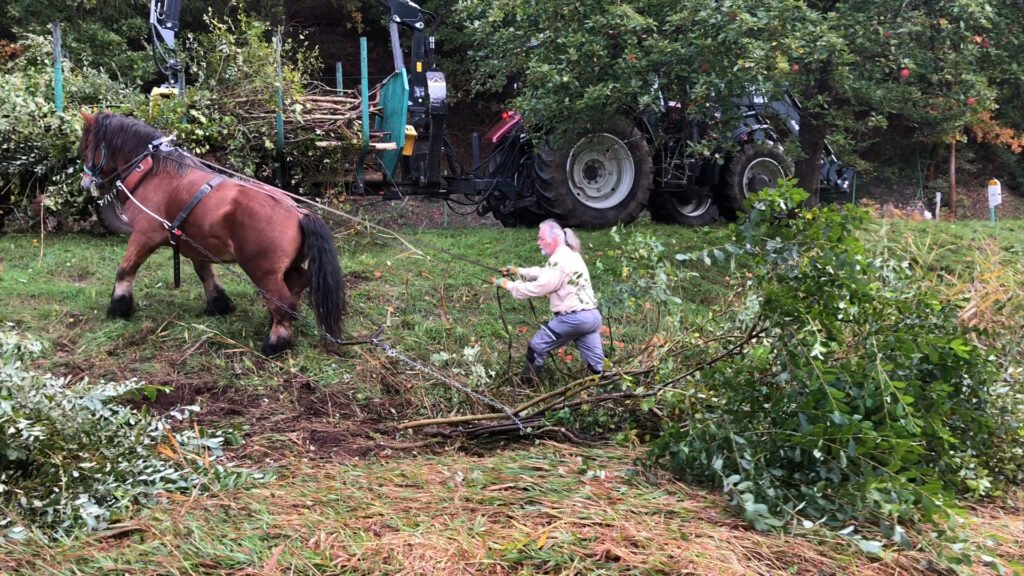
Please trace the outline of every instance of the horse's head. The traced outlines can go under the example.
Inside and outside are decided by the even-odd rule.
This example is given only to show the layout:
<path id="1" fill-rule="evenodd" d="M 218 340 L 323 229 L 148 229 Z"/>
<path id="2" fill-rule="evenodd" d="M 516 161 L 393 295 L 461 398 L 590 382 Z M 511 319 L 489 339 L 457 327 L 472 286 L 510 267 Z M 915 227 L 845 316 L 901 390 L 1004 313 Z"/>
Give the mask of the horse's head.
<path id="1" fill-rule="evenodd" d="M 104 187 L 109 184 L 118 167 L 111 161 L 105 140 L 106 130 L 110 120 L 109 115 L 101 113 L 94 115 L 82 110 L 81 115 L 84 121 L 82 135 L 79 145 L 79 152 L 83 160 L 83 172 L 81 185 L 84 190 L 88 191 L 95 187 Z"/>
<path id="2" fill-rule="evenodd" d="M 157 148 L 167 140 L 159 130 L 137 119 L 108 112 L 93 114 L 81 111 L 84 122 L 79 148 L 83 163 L 82 187 L 87 190 L 97 187 L 101 189 L 107 188 L 117 180 L 126 178 L 147 157 L 153 157 L 155 169 L 162 169 L 165 159 L 170 159 L 183 172 L 194 164 L 177 151 L 166 153 Z"/>

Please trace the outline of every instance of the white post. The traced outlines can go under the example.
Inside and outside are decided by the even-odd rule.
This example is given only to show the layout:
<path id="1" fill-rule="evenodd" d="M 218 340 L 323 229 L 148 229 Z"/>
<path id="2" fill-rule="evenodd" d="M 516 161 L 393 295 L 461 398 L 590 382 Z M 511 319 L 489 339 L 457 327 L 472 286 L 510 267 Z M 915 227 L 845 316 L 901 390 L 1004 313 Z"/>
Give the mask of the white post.
<path id="1" fill-rule="evenodd" d="M 938 221 L 940 220 L 940 216 L 941 198 L 942 195 L 940 191 L 937 191 L 935 197 L 935 220 Z"/>
<path id="2" fill-rule="evenodd" d="M 995 207 L 1001 204 L 1001 184 L 999 180 L 992 178 L 988 183 L 988 202 L 990 210 L 990 221 L 995 224 Z"/>

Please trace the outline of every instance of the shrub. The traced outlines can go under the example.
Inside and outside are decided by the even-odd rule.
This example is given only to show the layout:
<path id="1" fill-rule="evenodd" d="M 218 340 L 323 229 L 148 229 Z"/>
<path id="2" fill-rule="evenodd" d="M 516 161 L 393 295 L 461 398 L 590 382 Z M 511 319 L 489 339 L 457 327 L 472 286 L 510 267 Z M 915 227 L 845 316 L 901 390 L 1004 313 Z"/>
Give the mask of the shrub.
<path id="1" fill-rule="evenodd" d="M 176 133 L 179 144 L 197 155 L 247 175 L 273 182 L 279 161 L 275 143 L 278 77 L 276 67 L 278 56 L 272 37 L 274 32 L 265 22 L 243 15 L 231 20 L 214 18 L 211 13 L 207 18 L 209 32 L 188 37 L 184 43 L 183 54 L 189 82 L 186 99 L 163 100 L 155 106 L 145 103 L 128 112 L 165 131 Z M 284 185 L 307 193 L 312 187 L 314 178 L 332 170 L 337 171 L 352 158 L 352 147 L 317 147 L 317 141 L 336 140 L 338 136 L 305 127 L 301 120 L 308 106 L 299 99 L 306 93 L 308 79 L 319 74 L 320 61 L 317 49 L 307 47 L 301 37 L 294 40 L 284 39 L 281 48 L 281 89 L 285 115 L 288 121 L 284 153 L 288 169 Z"/>
<path id="2" fill-rule="evenodd" d="M 726 334 L 746 335 L 703 351 L 706 368 L 676 383 L 668 373 L 661 376 L 670 389 L 658 399 L 666 421 L 660 438 L 653 443 L 650 456 L 688 479 L 717 484 L 728 493 L 747 519 L 759 530 L 801 518 L 841 525 L 855 519 L 876 521 L 899 542 L 906 538 L 897 526 L 908 521 L 952 519 L 953 497 L 992 495 L 1006 479 L 1020 480 L 1020 453 L 1021 395 L 1004 378 L 1000 363 L 978 344 L 971 330 L 958 323 L 957 307 L 911 275 L 906 264 L 873 254 L 859 237 L 868 217 L 857 207 L 827 207 L 795 212 L 807 195 L 788 182 L 756 199 L 747 222 L 735 228 L 734 244 L 713 256 L 734 258 L 750 271 L 745 300 L 715 328 Z M 682 262 L 708 260 L 711 253 L 677 255 Z"/>
<path id="3" fill-rule="evenodd" d="M 197 155 L 234 170 L 267 181 L 273 180 L 279 162 L 276 146 L 277 53 L 267 24 L 243 15 L 232 21 L 208 16 L 209 32 L 187 37 L 181 48 L 188 80 L 185 98 L 152 101 L 136 90 L 108 78 L 102 70 L 79 66 L 65 60 L 66 115 L 55 113 L 50 41 L 40 36 L 29 36 L 19 45 L 18 57 L 0 62 L 0 205 L 25 208 L 42 194 L 48 208 L 68 218 L 90 217 L 94 199 L 79 188 L 80 160 L 77 149 L 81 128 L 78 108 L 111 109 L 134 116 L 178 137 L 179 144 Z M 311 107 L 300 99 L 320 67 L 318 53 L 299 40 L 283 42 L 281 81 L 283 102 L 290 127 L 284 152 L 288 168 L 284 184 L 305 193 L 313 190 L 326 173 L 350 168 L 353 155 L 352 146 L 317 146 L 318 141 L 339 139 L 338 135 L 329 133 L 302 119 Z"/>
<path id="4" fill-rule="evenodd" d="M 161 418 L 126 405 L 124 400 L 155 393 L 155 389 L 137 381 L 71 384 L 62 378 L 34 373 L 25 365 L 43 352 L 43 344 L 7 328 L 0 329 L 0 529 L 6 537 L 23 538 L 32 530 L 43 536 L 65 537 L 78 528 L 100 529 L 163 492 L 190 492 L 211 484 L 221 487 L 234 485 L 248 476 L 246 472 L 212 463 L 221 453 L 222 438 L 206 437 L 184 424 L 197 407 L 182 407 Z"/>
<path id="5" fill-rule="evenodd" d="M 85 214 L 90 207 L 89 200 L 79 187 L 79 162 L 77 148 L 81 127 L 77 109 L 81 106 L 107 105 L 129 99 L 130 93 L 126 88 L 94 70 L 77 68 L 65 61 L 66 114 L 57 114 L 54 103 L 52 56 L 49 40 L 39 36 L 29 36 L 19 45 L 21 56 L 0 66 L 0 188 L 1 204 L 25 208 L 37 197 L 45 194 L 47 207 L 66 214 Z"/>

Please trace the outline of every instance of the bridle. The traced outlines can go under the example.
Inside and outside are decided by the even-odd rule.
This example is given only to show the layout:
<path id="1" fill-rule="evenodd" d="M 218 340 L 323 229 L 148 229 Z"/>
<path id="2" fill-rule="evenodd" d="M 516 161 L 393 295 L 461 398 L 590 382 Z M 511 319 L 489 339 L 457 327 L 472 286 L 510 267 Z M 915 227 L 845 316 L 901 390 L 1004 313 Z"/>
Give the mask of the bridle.
<path id="1" fill-rule="evenodd" d="M 83 165 L 83 172 L 101 185 L 105 186 L 113 175 L 103 178 L 101 176 L 102 170 L 106 163 L 107 159 L 105 139 L 109 118 L 105 117 L 100 120 L 100 125 L 95 135 L 92 139 L 91 156 Z M 96 163 L 96 144 L 98 141 L 100 145 L 100 159 Z"/>
<path id="2" fill-rule="evenodd" d="M 142 169 L 142 163 L 158 149 L 168 150 L 174 147 L 169 144 L 175 140 L 174 134 L 161 137 L 151 142 L 143 152 L 104 178 L 102 172 L 107 160 L 107 149 L 105 141 L 109 117 L 105 117 L 100 120 L 100 125 L 92 142 L 90 153 L 91 158 L 83 164 L 83 173 L 95 181 L 97 188 L 107 188 L 114 180 L 115 190 L 120 187 L 121 182 L 128 179 L 132 172 Z M 97 143 L 99 143 L 99 162 L 96 161 L 97 151 Z"/>

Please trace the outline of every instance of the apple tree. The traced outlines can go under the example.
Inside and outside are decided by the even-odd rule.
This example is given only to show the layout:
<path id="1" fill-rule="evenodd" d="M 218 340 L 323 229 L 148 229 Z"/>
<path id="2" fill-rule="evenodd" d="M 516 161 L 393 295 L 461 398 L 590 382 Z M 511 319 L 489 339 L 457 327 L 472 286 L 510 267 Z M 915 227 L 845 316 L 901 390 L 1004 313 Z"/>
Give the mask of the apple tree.
<path id="1" fill-rule="evenodd" d="M 1000 49 L 992 31 L 1013 28 L 1013 0 L 953 0 L 941 3 L 888 0 L 784 0 L 773 2 L 750 0 L 701 0 L 683 3 L 667 0 L 582 1 L 570 4 L 540 0 L 460 0 L 455 11 L 466 29 L 467 54 L 479 71 L 477 89 L 493 88 L 513 72 L 519 76 L 519 90 L 514 105 L 529 118 L 542 119 L 549 128 L 600 118 L 615 110 L 641 109 L 656 103 L 658 98 L 687 102 L 691 110 L 730 109 L 731 100 L 754 89 L 777 95 L 787 90 L 802 103 L 796 173 L 800 186 L 812 192 L 811 204 L 817 201 L 818 167 L 826 137 L 852 143 L 863 142 L 896 117 L 915 127 L 919 139 L 944 142 L 960 134 L 973 117 L 997 106 L 997 96 L 1013 66 L 1011 58 L 997 58 Z"/>

